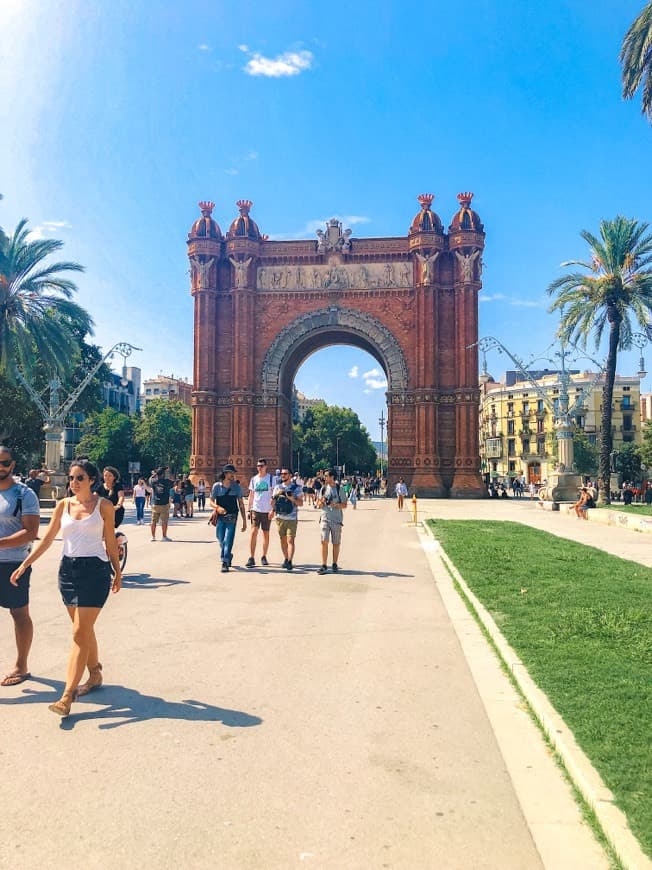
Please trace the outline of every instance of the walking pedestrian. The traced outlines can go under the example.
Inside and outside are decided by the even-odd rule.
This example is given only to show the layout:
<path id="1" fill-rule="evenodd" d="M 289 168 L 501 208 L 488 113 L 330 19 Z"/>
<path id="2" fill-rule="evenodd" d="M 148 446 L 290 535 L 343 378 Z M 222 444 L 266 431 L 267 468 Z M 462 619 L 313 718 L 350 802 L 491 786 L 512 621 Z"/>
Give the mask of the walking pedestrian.
<path id="1" fill-rule="evenodd" d="M 151 542 L 156 541 L 156 527 L 159 520 L 161 521 L 162 540 L 168 542 L 171 540 L 167 535 L 170 505 L 170 492 L 173 486 L 172 481 L 165 476 L 167 470 L 167 466 L 160 466 L 154 473 L 149 481 L 152 492 L 151 533 Z"/>
<path id="2" fill-rule="evenodd" d="M 115 528 L 118 528 L 123 521 L 125 512 L 124 507 L 124 501 L 125 495 L 123 486 L 121 482 L 120 471 L 116 468 L 111 466 L 107 466 L 103 469 L 102 476 L 102 482 L 95 487 L 96 491 L 102 498 L 106 498 L 113 506 L 115 514 L 114 521 Z"/>
<path id="3" fill-rule="evenodd" d="M 185 478 L 183 482 L 183 488 L 185 503 L 185 513 L 188 518 L 192 518 L 194 515 L 194 508 L 195 488 L 189 478 Z"/>
<path id="4" fill-rule="evenodd" d="M 137 525 L 144 525 L 144 512 L 146 500 L 146 487 L 144 478 L 140 478 L 134 487 L 133 492 L 133 497 L 136 510 L 136 519 Z"/>
<path id="5" fill-rule="evenodd" d="M 206 491 L 207 489 L 205 480 L 203 478 L 199 480 L 198 479 L 196 491 L 197 493 L 197 498 L 198 510 L 204 511 L 205 507 L 206 495 Z"/>
<path id="6" fill-rule="evenodd" d="M 295 543 L 298 521 L 298 509 L 303 503 L 303 492 L 292 480 L 288 468 L 282 468 L 280 472 L 281 483 L 275 486 L 272 495 L 272 509 L 271 516 L 276 518 L 277 528 L 279 533 L 281 548 L 284 556 L 283 569 L 292 570 L 295 550 Z"/>
<path id="7" fill-rule="evenodd" d="M 330 469 L 326 471 L 326 482 L 319 493 L 318 504 L 321 509 L 320 525 L 321 539 L 321 555 L 322 563 L 317 573 L 322 575 L 327 573 L 329 538 L 332 543 L 332 571 L 337 574 L 343 522 L 343 511 L 347 506 L 346 494 L 342 492 L 338 483 L 335 469 Z"/>
<path id="8" fill-rule="evenodd" d="M 221 548 L 221 572 L 228 572 L 232 564 L 232 551 L 235 535 L 237 519 L 239 510 L 242 518 L 242 533 L 247 530 L 247 519 L 244 504 L 243 494 L 240 484 L 235 478 L 236 470 L 232 464 L 226 464 L 223 468 L 220 480 L 213 485 L 210 495 L 210 505 L 215 512 L 209 521 L 216 526 L 216 536 Z"/>
<path id="9" fill-rule="evenodd" d="M 250 479 L 248 498 L 248 514 L 251 525 L 250 548 L 250 556 L 245 566 L 250 568 L 255 566 L 255 554 L 258 530 L 262 531 L 263 542 L 262 549 L 261 565 L 265 566 L 269 565 L 267 557 L 269 546 L 269 535 L 272 506 L 272 493 L 274 486 L 273 476 L 267 472 L 267 460 L 261 457 L 257 462 L 257 473 Z"/>
<path id="10" fill-rule="evenodd" d="M 0 682 L 1 686 L 15 686 L 29 678 L 28 658 L 33 636 L 33 625 L 29 612 L 30 568 L 26 570 L 17 585 L 11 585 L 10 577 L 29 553 L 31 542 L 37 537 L 39 529 L 39 503 L 36 493 L 30 488 L 14 481 L 15 459 L 11 448 L 0 445 L 0 607 L 8 609 L 13 621 L 17 652 L 15 665 Z"/>
<path id="11" fill-rule="evenodd" d="M 61 529 L 63 540 L 63 555 L 59 570 L 59 590 L 73 625 L 73 640 L 68 663 L 65 685 L 61 698 L 48 708 L 61 717 L 69 716 L 73 700 L 102 686 L 102 670 L 94 628 L 95 623 L 111 589 L 117 593 L 121 585 L 121 575 L 114 524 L 115 512 L 114 505 L 91 490 L 98 477 L 97 467 L 86 459 L 73 460 L 70 467 L 69 484 L 72 496 L 58 501 L 44 537 L 11 575 L 11 582 L 16 585 L 29 567 L 49 548 Z M 89 678 L 83 686 L 79 685 L 86 666 L 89 671 Z"/>
<path id="12" fill-rule="evenodd" d="M 398 510 L 401 511 L 403 510 L 404 499 L 408 494 L 408 490 L 403 478 L 400 478 L 398 482 L 395 487 L 395 492 L 397 497 L 398 505 Z"/>

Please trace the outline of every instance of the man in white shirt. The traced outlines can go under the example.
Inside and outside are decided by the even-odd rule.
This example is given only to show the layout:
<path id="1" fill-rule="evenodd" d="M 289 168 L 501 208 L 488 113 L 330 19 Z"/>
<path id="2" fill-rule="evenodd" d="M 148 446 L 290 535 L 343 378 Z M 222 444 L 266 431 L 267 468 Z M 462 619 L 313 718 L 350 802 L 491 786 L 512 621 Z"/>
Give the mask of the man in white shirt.
<path id="1" fill-rule="evenodd" d="M 249 485 L 248 506 L 248 514 L 251 525 L 250 550 L 250 556 L 245 567 L 250 568 L 255 566 L 255 554 L 258 531 L 260 527 L 263 537 L 263 550 L 261 560 L 261 565 L 268 566 L 267 554 L 269 546 L 269 535 L 272 506 L 272 492 L 274 484 L 273 476 L 267 472 L 267 460 L 261 457 L 257 462 L 257 474 L 251 478 Z"/>

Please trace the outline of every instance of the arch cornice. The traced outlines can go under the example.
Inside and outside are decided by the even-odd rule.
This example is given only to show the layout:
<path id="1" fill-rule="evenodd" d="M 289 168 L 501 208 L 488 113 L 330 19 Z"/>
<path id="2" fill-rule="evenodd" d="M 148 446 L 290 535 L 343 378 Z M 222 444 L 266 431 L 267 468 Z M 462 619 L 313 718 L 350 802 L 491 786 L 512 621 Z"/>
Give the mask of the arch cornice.
<path id="1" fill-rule="evenodd" d="M 283 367 L 301 343 L 322 332 L 327 332 L 335 329 L 349 335 L 355 340 L 356 336 L 375 347 L 385 366 L 388 380 L 388 390 L 393 393 L 402 393 L 408 389 L 408 369 L 401 346 L 389 329 L 371 315 L 352 309 L 335 306 L 329 307 L 299 316 L 281 331 L 270 346 L 264 358 L 262 370 L 262 389 L 264 398 L 280 392 Z"/>

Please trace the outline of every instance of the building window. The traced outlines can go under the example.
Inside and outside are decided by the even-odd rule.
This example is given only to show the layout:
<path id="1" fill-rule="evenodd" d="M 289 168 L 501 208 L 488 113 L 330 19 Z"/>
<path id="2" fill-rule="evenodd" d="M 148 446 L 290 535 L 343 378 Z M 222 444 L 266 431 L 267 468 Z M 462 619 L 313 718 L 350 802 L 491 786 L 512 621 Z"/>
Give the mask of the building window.
<path id="1" fill-rule="evenodd" d="M 632 432 L 632 417 L 629 415 L 623 415 L 623 432 Z"/>
<path id="2" fill-rule="evenodd" d="M 515 433 L 515 420 L 511 419 L 507 421 L 507 434 L 510 435 L 514 435 Z"/>
<path id="3" fill-rule="evenodd" d="M 145 392 L 147 396 L 148 395 L 151 395 L 152 391 L 151 388 L 146 388 Z"/>
<path id="4" fill-rule="evenodd" d="M 537 433 L 543 433 L 544 431 L 544 421 L 540 419 L 538 420 L 537 421 Z"/>
<path id="5" fill-rule="evenodd" d="M 523 438 L 522 443 L 522 453 L 525 454 L 529 454 L 530 450 L 530 439 L 528 438 Z"/>
<path id="6" fill-rule="evenodd" d="M 153 392 L 155 396 L 156 395 L 159 395 L 160 391 L 159 388 L 154 388 Z"/>
<path id="7" fill-rule="evenodd" d="M 514 456 L 516 455 L 515 444 L 515 440 L 513 439 L 508 439 L 508 456 Z"/>
<path id="8" fill-rule="evenodd" d="M 509 415 L 513 415 L 514 407 L 513 402 L 508 402 L 507 407 L 507 414 Z"/>
<path id="9" fill-rule="evenodd" d="M 628 386 L 623 386 L 623 392 L 629 392 L 631 388 Z"/>
<path id="10" fill-rule="evenodd" d="M 522 407 L 523 413 L 528 415 L 529 411 L 529 401 L 524 401 Z"/>
<path id="11" fill-rule="evenodd" d="M 545 438 L 539 438 L 541 439 L 537 439 L 537 452 L 540 456 L 545 454 Z"/>
<path id="12" fill-rule="evenodd" d="M 508 464 L 508 469 L 509 473 L 515 473 L 516 471 L 516 462 L 511 460 Z"/>
<path id="13" fill-rule="evenodd" d="M 543 413 L 544 411 L 544 402 L 542 399 L 538 399 L 540 400 L 537 400 L 537 413 Z"/>
<path id="14" fill-rule="evenodd" d="M 625 409 L 629 409 L 633 407 L 631 403 L 631 397 L 629 396 L 623 396 L 622 401 L 622 408 Z"/>

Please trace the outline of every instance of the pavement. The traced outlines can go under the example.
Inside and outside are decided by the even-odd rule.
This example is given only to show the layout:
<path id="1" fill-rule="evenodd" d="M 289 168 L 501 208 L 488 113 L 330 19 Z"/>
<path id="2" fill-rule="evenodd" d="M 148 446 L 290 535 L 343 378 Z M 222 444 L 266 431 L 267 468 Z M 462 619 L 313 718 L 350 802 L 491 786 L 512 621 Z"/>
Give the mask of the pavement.
<path id="1" fill-rule="evenodd" d="M 46 707 L 61 691 L 70 641 L 70 625 L 56 588 L 59 543 L 34 565 L 31 597 L 36 636 L 29 665 L 34 678 L 18 687 L 1 689 L 3 798 L 0 820 L 0 867 L 41 868 L 80 863 L 86 868 L 338 868 L 437 868 L 459 870 L 482 868 L 607 868 L 608 862 L 582 819 L 567 784 L 485 641 L 437 580 L 440 571 L 415 529 L 392 500 L 376 499 L 346 511 L 340 574 L 317 575 L 319 538 L 316 510 L 301 511 L 294 572 L 282 571 L 279 541 L 272 530 L 269 567 L 220 573 L 218 548 L 206 515 L 170 523 L 171 543 L 150 542 L 149 530 L 128 519 L 129 557 L 123 591 L 109 599 L 97 627 L 106 686 L 76 703 L 68 720 L 59 720 Z M 566 536 L 590 536 L 631 552 L 642 536 L 620 529 L 606 529 L 541 511 L 526 503 L 419 501 L 420 515 L 469 517 L 484 515 L 523 520 Z M 248 535 L 237 532 L 234 563 L 242 567 L 248 555 Z M 1 653 L 9 666 L 13 644 L 7 615 Z"/>

